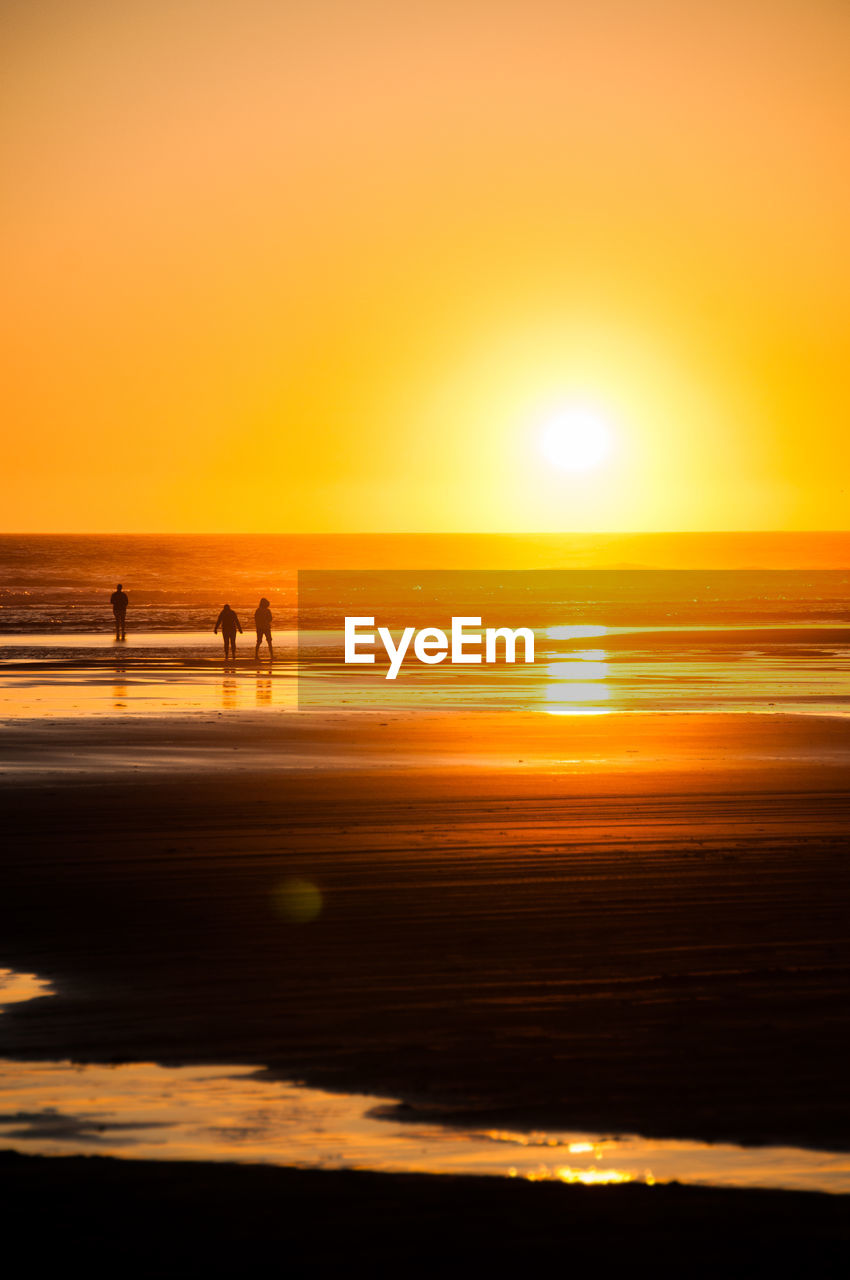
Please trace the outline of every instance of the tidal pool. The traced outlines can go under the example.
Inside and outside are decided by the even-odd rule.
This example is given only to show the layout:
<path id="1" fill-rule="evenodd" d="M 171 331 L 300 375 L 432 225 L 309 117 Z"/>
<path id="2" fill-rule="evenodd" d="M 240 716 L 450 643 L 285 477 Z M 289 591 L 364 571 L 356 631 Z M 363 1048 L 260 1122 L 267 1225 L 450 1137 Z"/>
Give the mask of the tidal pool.
<path id="1" fill-rule="evenodd" d="M 397 1100 L 356 1094 L 336 1094 L 269 1077 L 262 1069 L 235 1065 L 168 1067 L 152 1063 L 109 1065 L 0 1059 L 0 1145 L 24 1152 L 52 1155 L 89 1153 L 140 1159 L 205 1160 L 278 1164 L 306 1168 L 348 1168 L 390 1172 L 477 1174 L 600 1185 L 637 1181 L 651 1184 L 674 1181 L 703 1185 L 850 1192 L 850 1153 L 823 1152 L 789 1147 L 744 1147 L 623 1135 L 555 1131 L 531 1132 L 422 1123 L 396 1115 Z M 35 976 L 0 969 L 0 1009 L 13 1002 L 52 994 L 49 984 Z"/>

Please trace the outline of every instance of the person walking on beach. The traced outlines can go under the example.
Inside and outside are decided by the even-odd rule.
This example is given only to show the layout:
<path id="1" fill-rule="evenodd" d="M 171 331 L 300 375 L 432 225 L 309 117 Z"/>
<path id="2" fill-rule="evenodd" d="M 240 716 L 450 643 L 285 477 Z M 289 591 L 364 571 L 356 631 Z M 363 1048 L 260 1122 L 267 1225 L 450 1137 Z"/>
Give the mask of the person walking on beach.
<path id="1" fill-rule="evenodd" d="M 119 583 L 115 592 L 113 592 L 110 599 L 115 620 L 116 634 L 116 641 L 125 641 L 125 625 L 128 597 L 124 591 L 121 583 Z"/>
<path id="2" fill-rule="evenodd" d="M 221 627 L 224 645 L 225 660 L 230 656 L 235 660 L 235 646 L 237 629 L 240 634 L 244 632 L 235 611 L 226 603 L 221 610 L 214 629 L 215 635 Z"/>
<path id="3" fill-rule="evenodd" d="M 255 659 L 259 659 L 259 650 L 263 639 L 267 640 L 270 659 L 273 658 L 273 650 L 271 632 L 272 615 L 269 606 L 269 601 L 263 596 L 255 613 L 256 637 Z"/>

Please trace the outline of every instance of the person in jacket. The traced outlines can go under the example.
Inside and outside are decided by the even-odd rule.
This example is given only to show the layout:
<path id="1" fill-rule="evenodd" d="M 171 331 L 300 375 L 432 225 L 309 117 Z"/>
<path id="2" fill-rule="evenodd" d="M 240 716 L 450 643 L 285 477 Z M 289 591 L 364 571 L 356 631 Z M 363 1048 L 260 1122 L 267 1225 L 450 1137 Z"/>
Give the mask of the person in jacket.
<path id="1" fill-rule="evenodd" d="M 235 647 L 237 630 L 242 635 L 243 630 L 235 611 L 226 603 L 223 607 L 216 622 L 214 630 L 214 635 L 221 629 L 224 645 L 225 661 L 229 657 L 235 658 Z"/>
<path id="2" fill-rule="evenodd" d="M 255 613 L 256 638 L 255 659 L 259 659 L 259 651 L 263 638 L 267 641 L 270 658 L 273 658 L 273 649 L 271 631 L 272 616 L 269 606 L 269 601 L 263 596 Z"/>
<path id="3" fill-rule="evenodd" d="M 126 613 L 128 605 L 128 595 L 123 591 L 123 586 L 119 583 L 116 590 L 110 597 L 115 622 L 116 634 L 116 641 L 122 641 L 126 639 L 125 632 Z"/>

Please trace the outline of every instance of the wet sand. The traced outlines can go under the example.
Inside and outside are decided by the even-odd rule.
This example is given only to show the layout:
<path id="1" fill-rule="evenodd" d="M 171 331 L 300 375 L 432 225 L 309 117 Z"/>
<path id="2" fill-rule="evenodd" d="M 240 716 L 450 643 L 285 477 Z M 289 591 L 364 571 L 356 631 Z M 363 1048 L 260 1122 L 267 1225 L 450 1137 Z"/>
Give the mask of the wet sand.
<path id="1" fill-rule="evenodd" d="M 632 1274 L 639 1259 L 657 1275 L 748 1276 L 753 1274 L 845 1276 L 850 1238 L 850 1205 L 847 1198 L 803 1193 L 739 1192 L 678 1186 L 589 1189 L 491 1179 L 292 1170 L 268 1167 L 146 1163 L 90 1157 L 47 1159 L 0 1152 L 0 1196 L 17 1235 L 34 1243 L 43 1270 L 64 1272 L 73 1258 L 91 1275 L 195 1276 L 272 1274 L 321 1276 L 347 1274 L 354 1259 L 363 1262 L 370 1276 L 523 1275 L 535 1268 L 592 1269 L 592 1275 Z"/>
<path id="2" fill-rule="evenodd" d="M 847 942 L 850 725 L 842 720 L 770 716 L 319 716 L 283 714 L 15 724 L 0 737 L 0 790 L 7 847 L 0 873 L 2 963 L 53 979 L 59 996 L 10 1008 L 3 1017 L 3 1053 L 23 1058 L 264 1064 L 283 1077 L 401 1098 L 410 1116 L 844 1149 L 850 1145 L 845 1059 L 850 1038 L 850 949 Z M 312 922 L 295 922 L 281 911 L 280 885 L 293 877 L 318 887 L 323 910 Z"/>

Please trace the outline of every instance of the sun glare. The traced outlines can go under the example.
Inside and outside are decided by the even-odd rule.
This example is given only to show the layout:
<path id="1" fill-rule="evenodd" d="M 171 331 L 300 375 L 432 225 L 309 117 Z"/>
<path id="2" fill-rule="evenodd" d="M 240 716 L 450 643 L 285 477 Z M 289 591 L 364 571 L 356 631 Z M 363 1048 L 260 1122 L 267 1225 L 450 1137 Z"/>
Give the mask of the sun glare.
<path id="1" fill-rule="evenodd" d="M 583 407 L 572 407 L 562 411 L 548 420 L 541 430 L 539 440 L 542 455 L 548 462 L 562 470 L 585 471 L 600 465 L 610 453 L 612 445 L 611 433 L 607 423 L 601 415 L 594 411 Z"/>

